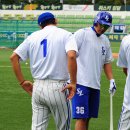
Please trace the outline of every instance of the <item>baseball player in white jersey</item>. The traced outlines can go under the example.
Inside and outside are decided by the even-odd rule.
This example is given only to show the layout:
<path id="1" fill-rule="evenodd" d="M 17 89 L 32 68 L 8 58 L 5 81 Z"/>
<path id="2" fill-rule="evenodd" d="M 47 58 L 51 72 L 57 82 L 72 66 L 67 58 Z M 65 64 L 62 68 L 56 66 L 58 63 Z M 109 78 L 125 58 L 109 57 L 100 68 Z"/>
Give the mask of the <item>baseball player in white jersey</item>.
<path id="1" fill-rule="evenodd" d="M 130 35 L 128 35 L 124 37 L 121 43 L 120 48 L 119 55 L 117 63 L 118 66 L 123 68 L 123 71 L 127 77 L 126 80 L 126 82 L 124 92 L 124 99 L 122 108 L 122 112 L 121 112 L 118 126 L 118 130 L 130 130 Z"/>
<path id="2" fill-rule="evenodd" d="M 46 130 L 48 125 L 48 121 L 51 113 L 53 116 L 56 124 L 57 130 L 70 130 L 70 123 L 71 113 L 70 104 L 68 99 L 70 99 L 74 96 L 76 89 L 76 77 L 77 69 L 76 56 L 78 53 L 77 49 L 77 45 L 71 33 L 62 29 L 56 27 L 56 20 L 53 14 L 48 12 L 45 12 L 38 17 L 38 23 L 42 29 L 33 33 L 25 39 L 23 43 L 21 43 L 19 47 L 15 50 L 10 59 L 12 63 L 13 69 L 18 80 L 23 89 L 29 93 L 32 97 L 32 108 L 33 112 L 32 121 L 32 130 Z M 34 79 L 34 84 L 27 80 L 25 80 L 21 70 L 19 60 L 24 61 L 30 58 L 30 67 L 32 75 Z M 70 84 L 66 85 L 66 81 L 70 78 Z M 69 90 L 69 94 L 68 91 L 66 91 Z"/>
<path id="3" fill-rule="evenodd" d="M 75 120 L 76 118 L 75 130 L 88 130 L 88 125 L 90 118 L 96 118 L 98 117 L 98 113 L 100 96 L 100 80 L 102 69 L 104 68 L 105 73 L 107 77 L 110 81 L 110 93 L 114 94 L 116 87 L 112 72 L 111 62 L 113 59 L 109 41 L 107 37 L 103 34 L 112 24 L 112 17 L 110 13 L 106 12 L 99 12 L 94 20 L 94 24 L 93 27 L 85 28 L 79 30 L 74 34 L 77 44 L 79 51 L 79 56 L 77 59 L 77 90 L 75 95 L 72 99 L 72 115 Z"/>

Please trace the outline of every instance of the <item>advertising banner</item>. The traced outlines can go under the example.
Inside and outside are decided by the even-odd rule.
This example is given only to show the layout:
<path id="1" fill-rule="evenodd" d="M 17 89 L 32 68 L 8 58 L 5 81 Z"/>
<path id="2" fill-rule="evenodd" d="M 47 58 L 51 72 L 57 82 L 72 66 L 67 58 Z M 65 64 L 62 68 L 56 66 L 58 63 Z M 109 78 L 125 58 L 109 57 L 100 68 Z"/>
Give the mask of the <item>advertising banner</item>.
<path id="1" fill-rule="evenodd" d="M 107 33 L 104 35 L 107 35 L 110 41 L 113 42 L 121 42 L 121 41 L 125 35 L 128 35 L 124 33 L 118 34 L 120 33 Z"/>
<path id="2" fill-rule="evenodd" d="M 101 5 L 95 4 L 94 6 L 94 10 L 99 11 L 130 11 L 130 5 L 125 6 L 123 5 L 124 6 L 118 5 Z"/>
<path id="3" fill-rule="evenodd" d="M 25 4 L 17 5 L 14 4 L 10 5 L 0 4 L 0 9 L 3 10 L 62 10 L 63 8 L 63 4 L 61 3 L 58 4 L 44 5 L 33 4 L 29 4 L 23 5 Z"/>
<path id="4" fill-rule="evenodd" d="M 94 9 L 93 5 L 72 5 L 64 4 L 63 6 L 63 10 L 68 11 L 93 11 Z"/>

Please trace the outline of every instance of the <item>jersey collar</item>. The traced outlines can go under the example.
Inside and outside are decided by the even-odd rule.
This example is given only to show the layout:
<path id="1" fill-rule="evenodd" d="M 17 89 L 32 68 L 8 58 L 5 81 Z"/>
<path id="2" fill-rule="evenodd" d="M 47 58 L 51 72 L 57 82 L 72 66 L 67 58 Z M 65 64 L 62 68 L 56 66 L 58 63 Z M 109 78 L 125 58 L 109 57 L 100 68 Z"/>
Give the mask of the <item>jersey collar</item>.
<path id="1" fill-rule="evenodd" d="M 94 32 L 95 30 L 95 32 L 98 38 L 99 37 L 101 36 L 101 34 L 98 34 L 95 29 L 93 25 L 92 27 L 91 27 Z"/>

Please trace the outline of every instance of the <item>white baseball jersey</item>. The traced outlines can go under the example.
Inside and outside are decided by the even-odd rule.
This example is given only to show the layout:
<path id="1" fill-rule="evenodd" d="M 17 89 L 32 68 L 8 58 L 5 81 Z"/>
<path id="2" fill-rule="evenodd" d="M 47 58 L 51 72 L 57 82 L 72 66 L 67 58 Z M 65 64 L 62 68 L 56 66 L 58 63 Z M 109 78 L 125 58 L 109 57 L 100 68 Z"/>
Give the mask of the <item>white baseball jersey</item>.
<path id="1" fill-rule="evenodd" d="M 76 40 L 79 51 L 79 55 L 77 59 L 78 70 L 77 71 L 77 83 L 81 85 L 90 87 L 96 89 L 100 89 L 100 80 L 102 69 L 104 65 L 105 64 L 111 62 L 113 59 L 111 50 L 110 45 L 110 43 L 107 37 L 103 34 L 99 37 L 98 38 L 94 30 L 90 27 L 91 28 L 86 28 L 78 30 L 74 35 Z"/>
<path id="2" fill-rule="evenodd" d="M 77 46 L 75 42 L 71 33 L 62 29 L 55 27 L 57 26 L 49 25 L 51 26 L 47 26 L 41 30 L 37 31 L 33 33 L 21 44 L 20 45 L 14 52 L 18 54 L 23 61 L 24 61 L 29 58 L 30 60 L 30 66 L 32 75 L 34 79 L 44 79 L 67 80 L 69 79 L 67 67 L 67 59 L 66 54 L 69 50 L 73 50 L 77 52 Z"/>
<path id="3" fill-rule="evenodd" d="M 130 110 L 130 35 L 126 36 L 125 36 L 122 41 L 121 44 L 120 48 L 119 55 L 117 63 L 118 66 L 123 68 L 127 68 L 127 75 L 125 87 L 124 92 L 124 97 L 123 106 L 124 106 L 128 109 Z"/>

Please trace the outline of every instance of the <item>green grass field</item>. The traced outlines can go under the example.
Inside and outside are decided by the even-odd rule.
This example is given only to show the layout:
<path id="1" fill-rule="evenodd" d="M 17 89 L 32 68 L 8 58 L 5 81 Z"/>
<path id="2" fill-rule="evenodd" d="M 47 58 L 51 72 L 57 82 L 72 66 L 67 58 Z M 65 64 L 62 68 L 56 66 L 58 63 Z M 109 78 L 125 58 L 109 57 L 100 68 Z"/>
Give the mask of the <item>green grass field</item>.
<path id="1" fill-rule="evenodd" d="M 12 52 L 12 50 L 7 50 L 4 49 L 0 50 L 0 130 L 30 130 L 31 128 L 31 117 L 32 113 L 31 106 L 31 98 L 19 85 L 16 79 L 12 70 L 9 58 Z M 101 86 L 101 96 L 99 114 L 99 118 L 97 119 L 91 119 L 90 122 L 90 130 L 109 130 L 109 117 L 110 105 L 108 89 L 109 87 L 109 83 L 103 73 L 102 75 Z M 118 121 L 120 115 L 123 98 L 124 87 L 125 81 L 125 76 L 123 73 L 121 68 L 116 67 L 116 58 L 113 64 L 113 71 L 117 86 L 117 91 L 113 99 L 113 106 L 114 126 L 114 130 L 116 130 L 117 129 Z M 22 63 L 23 72 L 26 78 L 27 79 L 32 81 L 32 78 L 30 73 L 29 66 L 24 63 Z M 55 130 L 55 124 L 51 116 L 48 128 L 48 130 Z M 119 43 L 112 43 L 112 48 L 113 52 L 118 53 L 119 47 Z M 74 130 L 74 125 L 75 121 L 73 119 L 71 125 L 72 130 Z"/>

